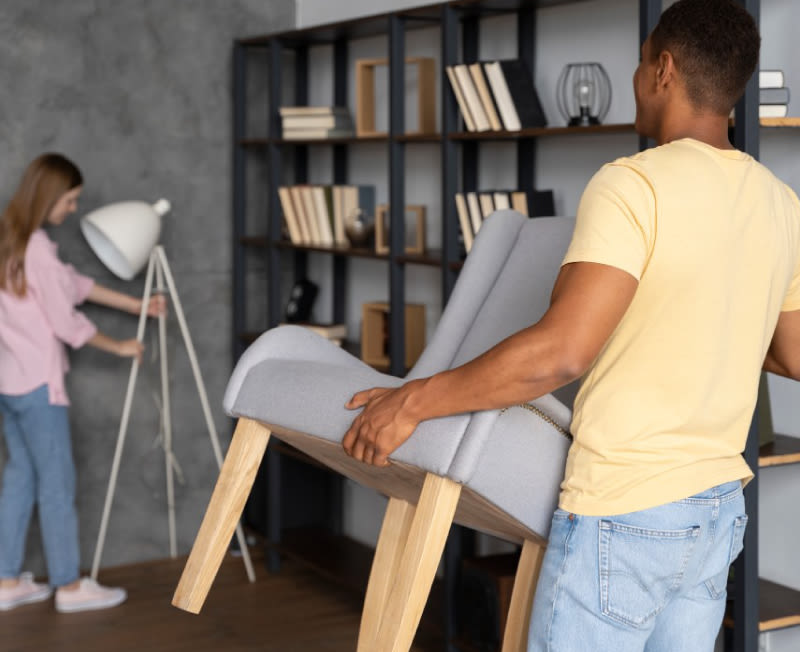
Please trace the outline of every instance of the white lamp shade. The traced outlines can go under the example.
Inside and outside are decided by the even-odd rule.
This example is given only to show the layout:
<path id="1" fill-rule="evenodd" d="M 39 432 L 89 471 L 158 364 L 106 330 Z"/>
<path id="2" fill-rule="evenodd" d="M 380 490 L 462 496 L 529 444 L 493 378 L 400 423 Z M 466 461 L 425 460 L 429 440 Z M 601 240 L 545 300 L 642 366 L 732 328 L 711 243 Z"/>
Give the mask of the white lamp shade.
<path id="1" fill-rule="evenodd" d="M 158 242 L 161 228 L 161 217 L 170 210 L 170 203 L 165 199 L 161 199 L 153 204 L 139 201 L 128 201 L 113 203 L 95 210 L 84 216 L 81 221 L 81 229 L 87 241 L 100 260 L 115 274 L 125 280 L 131 280 L 147 263 L 152 250 Z"/>

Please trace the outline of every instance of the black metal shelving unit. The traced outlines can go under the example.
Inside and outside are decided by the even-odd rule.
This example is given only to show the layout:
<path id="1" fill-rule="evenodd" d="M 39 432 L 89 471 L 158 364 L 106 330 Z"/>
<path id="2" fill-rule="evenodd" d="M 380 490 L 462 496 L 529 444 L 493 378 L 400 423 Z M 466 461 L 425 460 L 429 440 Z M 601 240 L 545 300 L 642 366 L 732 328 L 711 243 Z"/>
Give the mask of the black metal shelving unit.
<path id="1" fill-rule="evenodd" d="M 445 65 L 478 61 L 478 39 L 482 17 L 511 12 L 517 16 L 518 55 L 535 71 L 535 28 L 538 8 L 583 0 L 457 0 L 322 26 L 235 41 L 233 51 L 233 357 L 236 361 L 255 334 L 247 332 L 246 256 L 261 256 L 265 267 L 267 288 L 262 319 L 268 328 L 279 324 L 282 310 L 282 258 L 290 256 L 294 280 L 306 277 L 309 255 L 329 257 L 333 285 L 331 313 L 335 322 L 344 322 L 349 259 L 363 256 L 385 261 L 390 308 L 390 373 L 404 375 L 404 336 L 405 266 L 422 265 L 440 267 L 442 304 L 449 298 L 461 264 L 458 221 L 452 196 L 458 191 L 477 190 L 481 142 L 516 140 L 517 178 L 521 188 L 535 181 L 536 142 L 538 138 L 580 133 L 633 133 L 633 124 L 605 125 L 589 128 L 556 127 L 509 132 L 461 132 L 459 111 L 445 72 Z M 404 219 L 391 219 L 388 256 L 368 250 L 293 245 L 282 238 L 281 213 L 277 190 L 288 168 L 292 183 L 309 183 L 309 147 L 323 145 L 330 149 L 333 184 L 348 184 L 348 149 L 375 142 L 386 144 L 390 215 L 403 216 L 405 199 L 405 149 L 419 143 L 439 143 L 441 159 L 441 249 L 414 256 L 403 253 Z M 306 561 L 321 572 L 352 587 L 366 587 L 368 548 L 342 535 L 342 479 L 277 441 L 269 445 L 265 464 L 266 478 L 259 479 L 253 492 L 271 551 L 267 561 L 273 570 L 279 569 L 280 553 Z M 333 106 L 348 105 L 348 46 L 351 40 L 381 35 L 387 38 L 389 113 L 389 132 L 381 136 L 302 142 L 281 140 L 279 111 L 283 87 L 291 73 L 294 89 L 293 104 L 308 104 L 309 48 L 320 45 L 332 45 Z M 736 586 L 727 623 L 726 651 L 757 652 L 760 622 L 759 587 L 766 592 L 775 626 L 800 623 L 800 593 L 759 583 L 757 554 L 758 478 L 745 489 L 750 519 L 743 552 L 735 567 Z M 431 25 L 440 28 L 441 58 L 437 74 L 441 92 L 441 134 L 418 136 L 405 134 L 404 102 L 391 99 L 404 97 L 406 32 Z M 461 558 L 474 552 L 473 534 L 457 526 L 452 531 L 445 552 L 445 576 L 435 589 L 426 613 L 442 635 L 446 650 L 456 651 L 455 597 Z M 759 134 L 757 78 L 753 78 L 738 109 L 733 135 L 736 146 L 758 157 Z M 267 87 L 266 104 L 258 109 L 266 129 L 256 136 L 248 134 L 248 101 L 249 59 L 254 53 L 266 58 L 266 70 L 256 71 Z M 259 156 L 265 169 L 266 200 L 258 207 L 248 206 L 248 161 Z M 639 0 L 640 43 L 649 35 L 661 12 L 661 0 Z M 775 450 L 769 464 L 800 460 L 800 452 L 789 442 L 790 451 Z M 752 431 L 745 456 L 753 469 L 759 468 L 757 436 Z M 258 233 L 247 233 L 247 216 L 256 214 L 261 225 Z M 758 20 L 760 0 L 739 0 Z M 315 556 L 313 549 L 325 549 L 333 554 Z M 788 615 L 781 612 L 781 604 L 787 605 Z M 316 546 L 304 544 L 312 536 Z"/>

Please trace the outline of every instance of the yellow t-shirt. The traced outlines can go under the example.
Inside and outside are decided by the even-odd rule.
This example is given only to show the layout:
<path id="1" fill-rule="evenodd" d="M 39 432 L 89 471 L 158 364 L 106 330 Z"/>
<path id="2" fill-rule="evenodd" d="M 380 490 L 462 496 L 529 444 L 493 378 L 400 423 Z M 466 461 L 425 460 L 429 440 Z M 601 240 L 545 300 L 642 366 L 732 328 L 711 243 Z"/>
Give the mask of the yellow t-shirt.
<path id="1" fill-rule="evenodd" d="M 753 476 L 742 455 L 757 395 L 759 376 L 781 310 L 800 310 L 800 202 L 795 194 L 752 157 L 737 150 L 720 150 L 691 139 L 683 139 L 607 164 L 593 177 L 580 200 L 574 237 L 563 263 L 596 262 L 622 269 L 640 281 L 629 309 L 584 377 L 576 400 L 572 426 L 574 440 L 569 452 L 559 505 L 567 511 L 588 515 L 611 515 L 640 510 L 681 499 L 722 483 Z"/>

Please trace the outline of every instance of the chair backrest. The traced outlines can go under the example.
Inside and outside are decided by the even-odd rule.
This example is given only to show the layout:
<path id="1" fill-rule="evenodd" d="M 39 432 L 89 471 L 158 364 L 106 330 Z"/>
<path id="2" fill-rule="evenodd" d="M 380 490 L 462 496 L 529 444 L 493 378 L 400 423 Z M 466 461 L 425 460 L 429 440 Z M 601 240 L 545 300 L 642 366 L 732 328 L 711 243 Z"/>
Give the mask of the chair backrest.
<path id="1" fill-rule="evenodd" d="M 421 377 L 463 364 L 479 355 L 510 335 L 538 321 L 548 308 L 551 291 L 574 228 L 574 219 L 564 217 L 528 218 L 515 211 L 503 210 L 494 213 L 486 219 L 480 230 L 439 323 L 423 354 L 409 374 L 409 378 Z"/>

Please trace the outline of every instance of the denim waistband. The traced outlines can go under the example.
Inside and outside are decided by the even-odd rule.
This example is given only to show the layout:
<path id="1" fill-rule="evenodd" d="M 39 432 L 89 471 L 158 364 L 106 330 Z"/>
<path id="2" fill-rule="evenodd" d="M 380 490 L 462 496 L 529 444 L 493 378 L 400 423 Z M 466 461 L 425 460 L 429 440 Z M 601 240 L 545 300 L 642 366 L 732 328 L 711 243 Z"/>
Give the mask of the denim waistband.
<path id="1" fill-rule="evenodd" d="M 681 503 L 691 503 L 695 504 L 710 503 L 718 501 L 725 502 L 735 499 L 742 492 L 742 484 L 741 480 L 736 480 L 718 485 L 676 502 Z"/>

